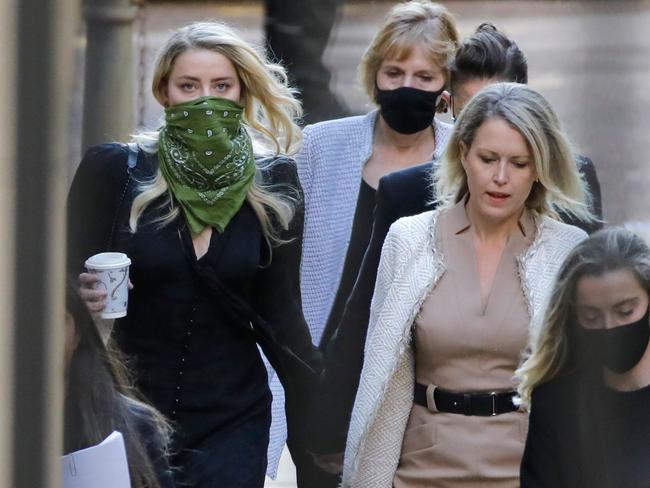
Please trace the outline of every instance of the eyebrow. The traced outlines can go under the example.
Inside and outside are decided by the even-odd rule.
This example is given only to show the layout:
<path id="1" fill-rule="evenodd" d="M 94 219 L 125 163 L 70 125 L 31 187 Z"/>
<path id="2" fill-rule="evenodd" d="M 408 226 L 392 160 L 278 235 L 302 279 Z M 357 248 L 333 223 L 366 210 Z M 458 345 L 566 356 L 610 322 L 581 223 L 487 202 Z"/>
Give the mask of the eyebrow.
<path id="1" fill-rule="evenodd" d="M 182 75 L 177 78 L 177 79 L 181 80 L 200 81 L 200 79 L 199 78 L 188 75 Z M 226 77 L 222 77 L 211 79 L 211 81 L 229 81 L 234 80 L 234 77 L 230 76 L 224 76 Z"/>
<path id="2" fill-rule="evenodd" d="M 416 74 L 423 73 L 430 73 L 432 74 L 438 71 L 442 72 L 442 69 L 433 67 L 434 68 L 425 68 L 419 69 L 415 71 Z M 392 64 L 393 62 L 388 61 L 386 65 L 385 65 L 380 69 L 398 69 L 403 70 L 405 69 L 401 66 L 397 64 Z M 398 63 L 401 61 L 395 61 Z"/>
<path id="3" fill-rule="evenodd" d="M 615 304 L 614 303 L 614 307 L 618 307 L 626 304 L 629 302 L 634 302 L 638 301 L 638 297 L 632 297 L 623 300 Z"/>
<path id="4" fill-rule="evenodd" d="M 485 152 L 490 154 L 491 155 L 500 155 L 500 153 L 493 151 L 493 150 L 481 147 L 477 147 L 477 151 L 480 152 Z M 533 157 L 529 154 L 525 154 L 527 155 L 514 155 L 509 158 L 512 159 L 517 159 L 521 160 L 525 159 L 528 160 L 532 158 Z"/>
<path id="5" fill-rule="evenodd" d="M 630 297 L 632 298 L 627 298 L 620 301 L 616 303 L 612 306 L 614 308 L 619 307 L 626 304 L 630 302 L 634 302 L 638 301 L 638 297 Z M 589 305 L 582 305 L 576 304 L 576 306 L 582 309 L 587 310 L 598 310 L 599 308 L 600 307 Z"/>

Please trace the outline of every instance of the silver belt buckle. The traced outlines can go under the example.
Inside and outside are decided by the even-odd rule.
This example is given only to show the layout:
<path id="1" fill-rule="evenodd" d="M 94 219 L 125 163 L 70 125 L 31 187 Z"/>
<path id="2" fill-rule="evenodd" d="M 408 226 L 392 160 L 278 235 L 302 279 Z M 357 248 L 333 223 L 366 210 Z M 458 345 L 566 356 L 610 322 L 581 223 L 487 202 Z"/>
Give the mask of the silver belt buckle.
<path id="1" fill-rule="evenodd" d="M 492 403 L 492 412 L 491 416 L 495 416 L 497 415 L 496 410 L 496 392 L 491 392 L 490 395 L 491 395 Z"/>
<path id="2" fill-rule="evenodd" d="M 435 400 L 434 394 L 437 387 L 437 385 L 429 384 L 426 389 L 426 401 L 428 410 L 434 413 L 438 413 L 439 411 L 436 405 Z"/>

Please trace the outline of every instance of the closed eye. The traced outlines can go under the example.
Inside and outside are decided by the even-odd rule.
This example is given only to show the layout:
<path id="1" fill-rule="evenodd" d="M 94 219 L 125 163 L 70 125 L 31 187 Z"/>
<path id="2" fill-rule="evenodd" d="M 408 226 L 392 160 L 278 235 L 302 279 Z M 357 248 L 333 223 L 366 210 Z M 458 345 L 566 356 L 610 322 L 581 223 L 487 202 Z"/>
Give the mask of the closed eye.
<path id="1" fill-rule="evenodd" d="M 580 324 L 588 328 L 600 326 L 601 318 L 601 314 L 597 308 L 593 307 L 578 307 L 576 311 L 576 316 Z"/>
<path id="2" fill-rule="evenodd" d="M 583 314 L 579 316 L 579 321 L 582 326 L 589 328 L 595 328 L 601 326 L 600 319 L 601 318 L 597 315 L 585 315 Z"/>

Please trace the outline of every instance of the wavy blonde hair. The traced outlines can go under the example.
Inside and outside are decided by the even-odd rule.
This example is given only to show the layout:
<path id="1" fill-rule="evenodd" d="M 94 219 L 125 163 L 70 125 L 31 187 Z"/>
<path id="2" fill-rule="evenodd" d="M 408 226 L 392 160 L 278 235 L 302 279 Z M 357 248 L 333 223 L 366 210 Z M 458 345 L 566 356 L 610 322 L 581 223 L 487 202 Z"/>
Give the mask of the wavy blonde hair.
<path id="1" fill-rule="evenodd" d="M 404 59 L 410 55 L 411 51 L 415 45 L 422 46 L 431 62 L 442 68 L 447 86 L 449 79 L 448 61 L 455 51 L 459 42 L 459 36 L 455 20 L 451 13 L 442 5 L 425 0 L 414 0 L 397 4 L 389 11 L 382 26 L 373 39 L 363 55 L 359 70 L 361 80 L 364 88 L 371 101 L 375 104 L 376 90 L 376 77 L 382 63 L 387 59 Z"/>
<path id="2" fill-rule="evenodd" d="M 219 22 L 196 22 L 176 30 L 160 50 L 155 65 L 152 83 L 152 92 L 157 101 L 164 105 L 169 77 L 178 56 L 190 50 L 203 49 L 220 53 L 231 61 L 238 75 L 241 87 L 240 103 L 244 107 L 243 120 L 244 125 L 251 135 L 256 157 L 267 157 L 283 155 L 293 155 L 299 147 L 302 138 L 300 129 L 295 121 L 303 114 L 300 103 L 296 98 L 297 90 L 289 86 L 285 69 L 280 65 L 269 62 L 262 50 L 247 43 L 231 27 Z M 281 242 L 278 226 L 286 231 L 293 217 L 299 192 L 285 188 L 273 188 L 265 185 L 264 172 L 272 168 L 271 164 L 264 166 L 258 166 L 254 182 L 247 193 L 247 200 L 257 215 L 267 241 L 277 244 Z M 178 216 L 180 210 L 174 203 L 162 173 L 159 169 L 153 179 L 139 184 L 140 192 L 132 203 L 129 224 L 132 232 L 136 232 L 139 219 L 146 208 L 159 197 L 167 195 L 160 207 L 170 209 L 156 222 L 163 227 Z M 158 151 L 158 132 L 145 132 L 132 137 L 145 152 L 154 153 Z"/>
<path id="3" fill-rule="evenodd" d="M 461 162 L 461 141 L 467 147 L 471 147 L 477 131 L 484 122 L 495 117 L 501 118 L 520 133 L 527 142 L 537 174 L 537 178 L 525 203 L 527 208 L 539 214 L 558 218 L 558 211 L 562 211 L 586 222 L 596 220 L 590 210 L 590 196 L 580 173 L 570 144 L 553 109 L 543 96 L 528 86 L 515 83 L 496 83 L 486 87 L 473 97 L 461 112 L 456 122 L 440 166 L 435 173 L 437 201 L 443 205 L 449 205 L 459 201 L 468 191 L 467 176 Z"/>
<path id="4" fill-rule="evenodd" d="M 536 387 L 550 381 L 570 368 L 579 367 L 579 346 L 575 327 L 579 327 L 573 306 L 576 287 L 579 280 L 585 276 L 600 276 L 609 271 L 628 269 L 634 274 L 643 288 L 650 293 L 650 249 L 641 237 L 626 229 L 613 227 L 599 231 L 576 246 L 565 260 L 560 270 L 544 313 L 539 334 L 531 337 L 529 351 L 524 361 L 515 374 L 519 381 L 519 394 L 524 403 L 530 406 L 532 393 Z"/>

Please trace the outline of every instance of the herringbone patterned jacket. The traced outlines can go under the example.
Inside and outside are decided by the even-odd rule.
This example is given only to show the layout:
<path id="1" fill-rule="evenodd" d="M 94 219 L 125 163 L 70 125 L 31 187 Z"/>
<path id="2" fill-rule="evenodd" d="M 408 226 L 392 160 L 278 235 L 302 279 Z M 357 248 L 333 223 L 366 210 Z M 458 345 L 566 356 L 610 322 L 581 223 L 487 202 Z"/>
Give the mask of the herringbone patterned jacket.
<path id="1" fill-rule="evenodd" d="M 347 441 L 342 486 L 357 488 L 391 488 L 399 461 L 402 441 L 412 405 L 415 378 L 413 352 L 410 344 L 412 327 L 422 303 L 445 272 L 444 258 L 436 248 L 436 219 L 443 208 L 401 219 L 392 225 L 384 244 L 372 304 L 363 371 L 354 407 Z M 544 216 L 535 215 L 536 235 L 533 243 L 524 254 L 516 258 L 522 288 L 531 318 L 531 335 L 535 333 L 535 318 L 539 317 L 560 266 L 573 247 L 587 236 L 584 231 Z"/>

